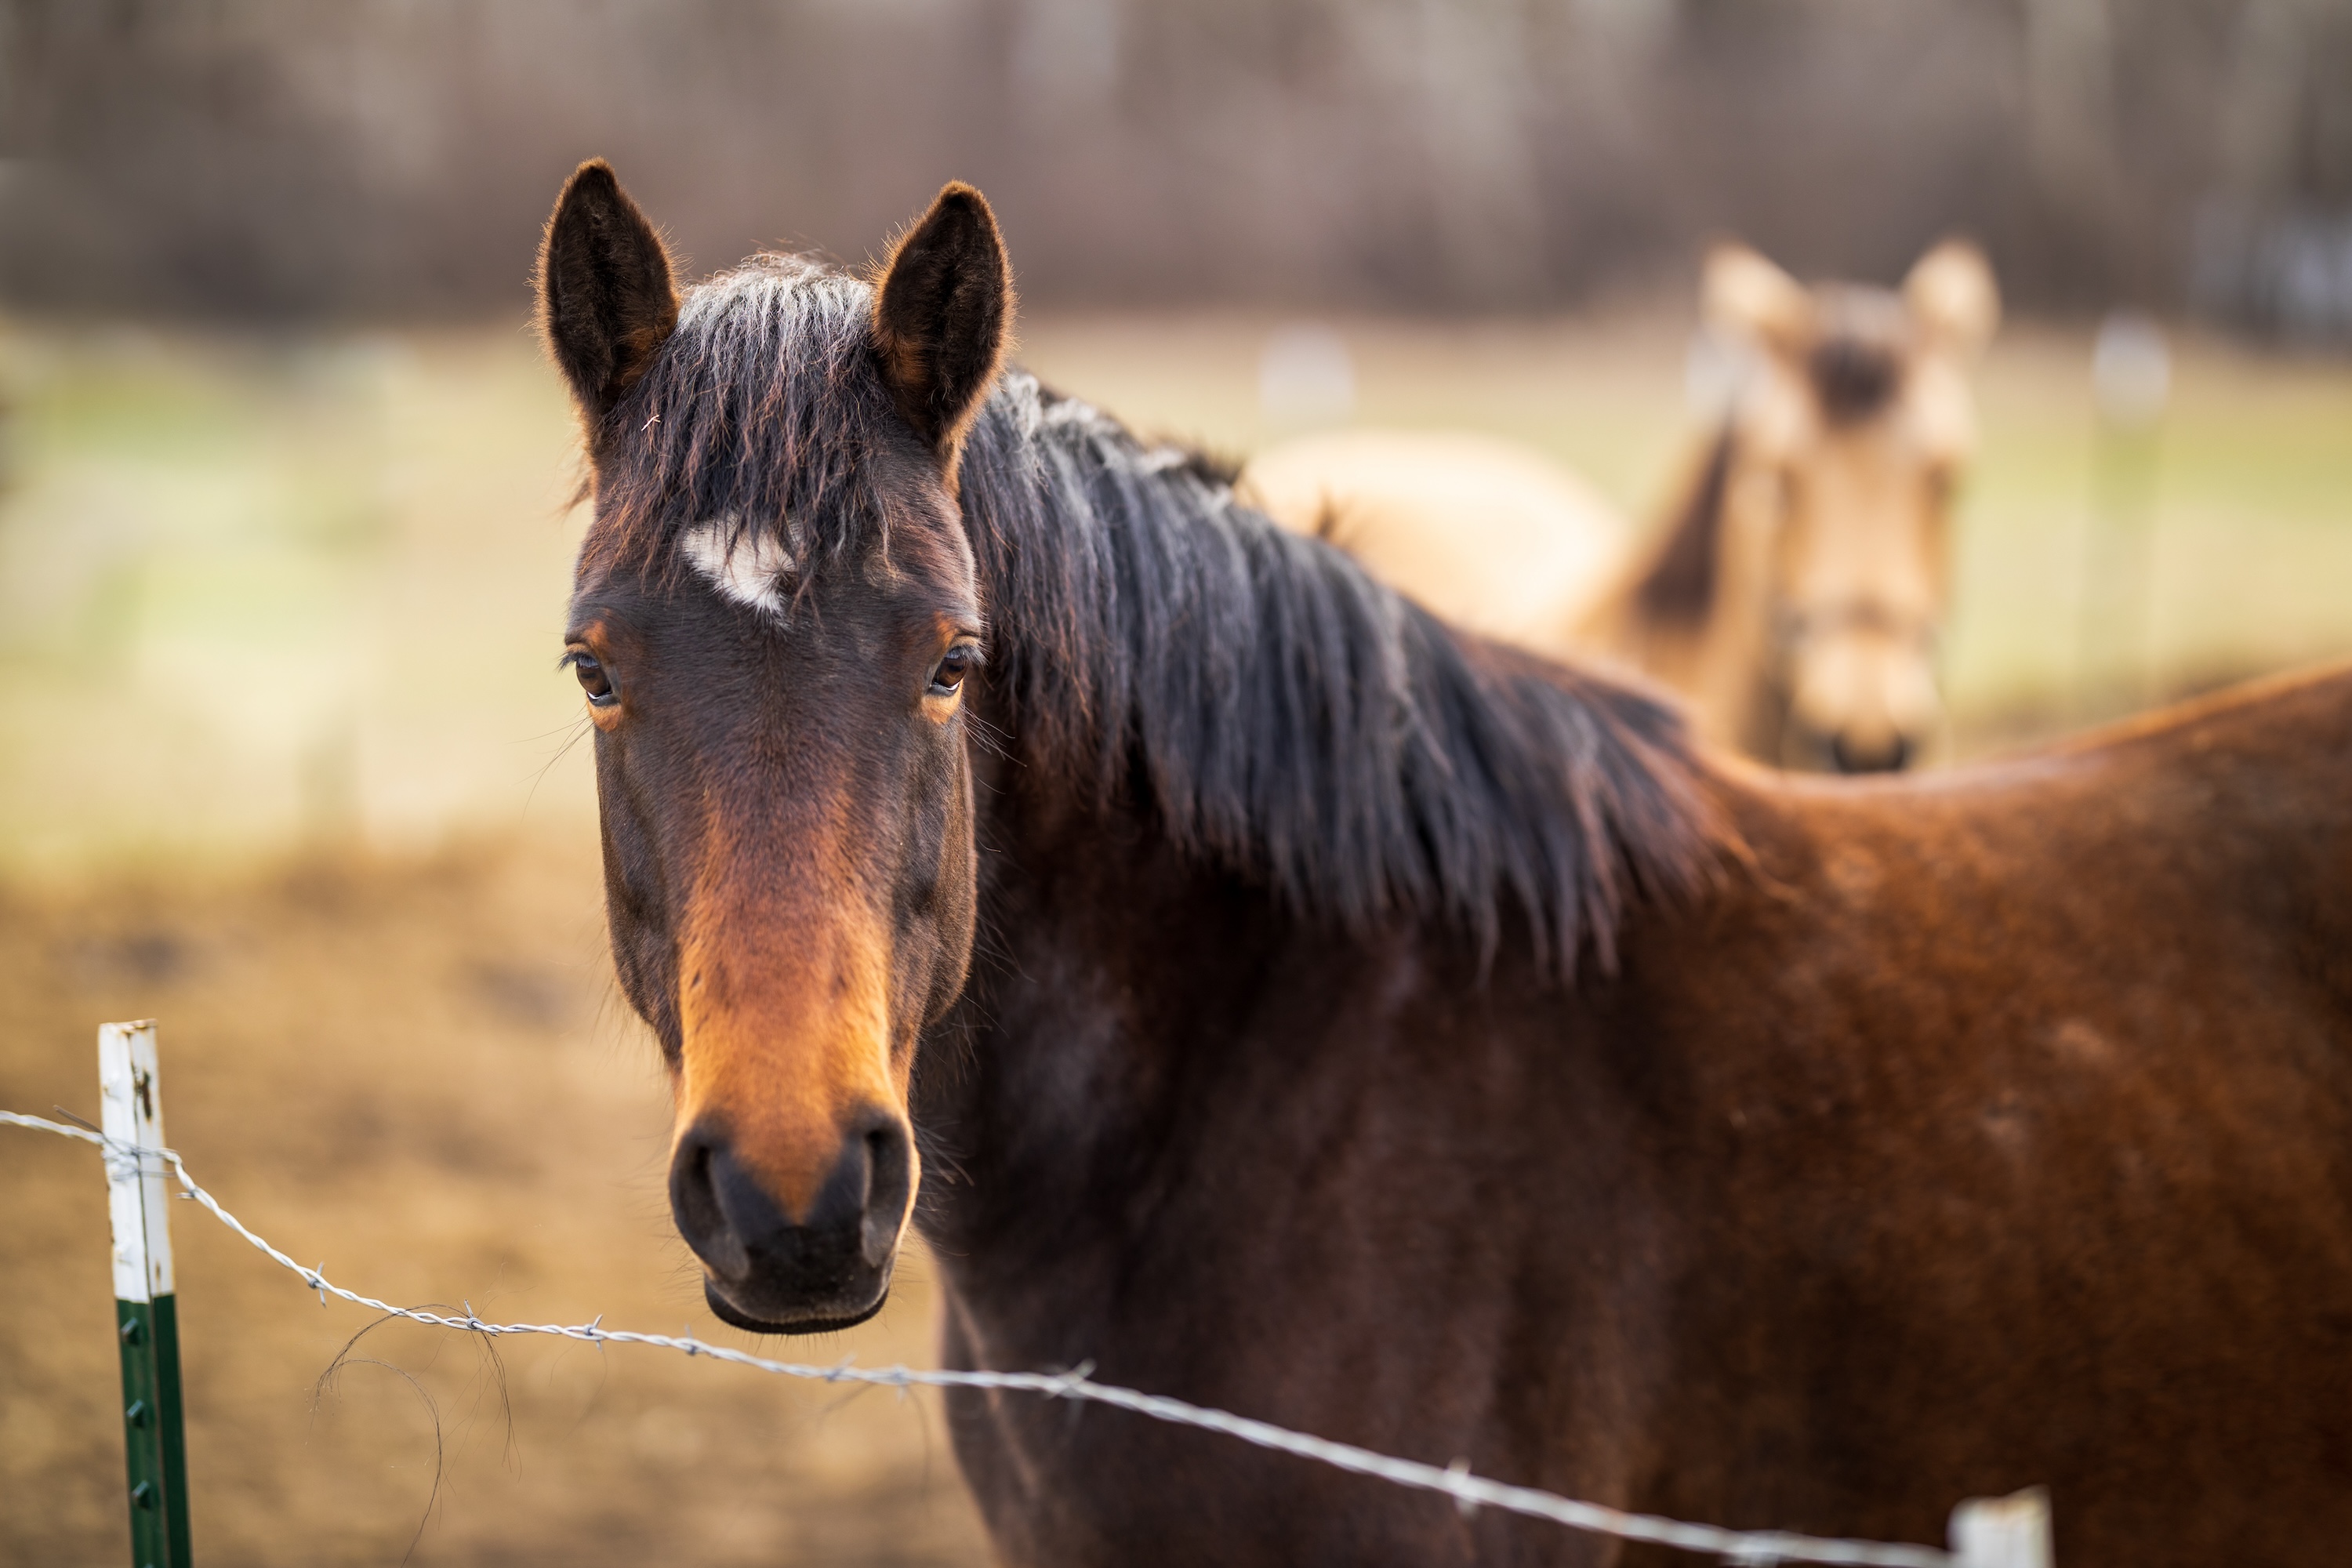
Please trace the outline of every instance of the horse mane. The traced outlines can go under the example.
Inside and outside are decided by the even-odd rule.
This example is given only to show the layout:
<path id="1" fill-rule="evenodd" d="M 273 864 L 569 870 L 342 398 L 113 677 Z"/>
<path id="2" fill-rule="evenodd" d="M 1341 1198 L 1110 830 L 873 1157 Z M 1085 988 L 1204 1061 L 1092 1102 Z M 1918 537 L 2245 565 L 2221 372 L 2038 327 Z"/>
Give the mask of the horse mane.
<path id="1" fill-rule="evenodd" d="M 1285 531 L 1235 500 L 1220 470 L 1181 447 L 1144 444 L 1109 416 L 1008 370 L 969 433 L 959 472 L 962 510 L 989 625 L 986 679 L 1024 768 L 1103 806 L 1128 803 L 1149 813 L 1176 846 L 1264 883 L 1292 907 L 1366 931 L 1402 914 L 1457 921 L 1491 954 L 1514 913 L 1528 929 L 1539 960 L 1570 974 L 1584 946 L 1613 968 L 1619 925 L 1634 899 L 1682 895 L 1705 884 L 1733 841 L 1704 789 L 1679 713 L 1661 699 L 1456 632 L 1373 580 L 1339 550 Z M 688 292 L 675 335 L 614 414 L 617 440 L 587 558 L 667 560 L 666 535 L 688 518 L 733 517 L 803 561 L 919 547 L 860 478 L 897 417 L 873 363 L 867 285 L 798 258 L 764 257 Z"/>
<path id="2" fill-rule="evenodd" d="M 1718 589 L 1722 534 L 1729 476 L 1734 457 L 1735 422 L 1727 418 L 1697 469 L 1664 544 L 1633 588 L 1634 601 L 1645 618 L 1658 624 L 1687 628 L 1701 625 L 1712 612 Z"/>

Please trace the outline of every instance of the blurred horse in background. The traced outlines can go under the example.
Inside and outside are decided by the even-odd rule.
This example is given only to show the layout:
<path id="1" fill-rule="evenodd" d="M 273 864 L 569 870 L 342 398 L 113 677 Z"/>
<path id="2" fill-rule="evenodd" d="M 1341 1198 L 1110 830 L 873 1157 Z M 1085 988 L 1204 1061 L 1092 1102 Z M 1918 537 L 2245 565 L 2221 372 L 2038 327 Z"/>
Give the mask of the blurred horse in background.
<path id="1" fill-rule="evenodd" d="M 1294 438 L 1249 460 L 1237 485 L 1238 497 L 1286 526 L 1337 545 L 1384 581 L 1460 628 L 1555 656 L 1568 651 L 1563 633 L 1597 609 L 1634 544 L 1632 530 L 1615 506 L 1578 475 L 1519 444 L 1473 432 L 1343 429 Z"/>
<path id="2" fill-rule="evenodd" d="M 1899 291 L 1846 284 L 1805 288 L 1752 249 L 1725 246 L 1708 258 L 1702 294 L 1708 332 L 1730 372 L 1721 420 L 1683 482 L 1666 523 L 1645 546 L 1623 549 L 1624 528 L 1589 489 L 1535 455 L 1400 431 L 1305 438 L 1267 451 L 1244 470 L 1241 492 L 1286 527 L 1334 540 L 1381 576 L 1447 618 L 1554 657 L 1599 653 L 1625 659 L 1688 697 L 1703 735 L 1778 765 L 1848 773 L 1901 769 L 1933 749 L 1944 726 L 1937 649 L 1949 594 L 1948 529 L 1951 495 L 1974 444 L 1974 409 L 1964 374 L 1999 321 L 1998 293 L 1989 266 L 1973 246 L 1948 240 L 1919 259 Z"/>

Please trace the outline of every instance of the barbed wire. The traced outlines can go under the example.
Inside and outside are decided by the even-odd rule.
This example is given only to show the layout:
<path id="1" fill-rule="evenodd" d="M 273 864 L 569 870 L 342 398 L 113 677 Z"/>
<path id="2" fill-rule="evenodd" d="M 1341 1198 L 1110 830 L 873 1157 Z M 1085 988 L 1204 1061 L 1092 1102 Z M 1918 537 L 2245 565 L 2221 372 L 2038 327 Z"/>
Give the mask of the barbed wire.
<path id="1" fill-rule="evenodd" d="M 1707 1554 L 1745 1565 L 1800 1563 L 1857 1568 L 1967 1568 L 1959 1554 L 1935 1547 L 1817 1537 L 1786 1531 L 1743 1531 L 1624 1510 L 1475 1476 L 1463 1462 L 1442 1468 L 1290 1430 L 1265 1421 L 1092 1380 L 1090 1362 L 1065 1373 L 925 1370 L 904 1366 L 862 1367 L 846 1361 L 832 1366 L 774 1360 L 693 1338 L 602 1328 L 602 1318 L 574 1325 L 484 1322 L 467 1307 L 464 1316 L 403 1307 L 333 1284 L 318 1267 L 305 1266 L 247 1227 L 190 1176 L 175 1150 L 145 1151 L 89 1129 L 0 1109 L 0 1123 L 51 1132 L 97 1145 L 112 1166 L 147 1172 L 160 1159 L 183 1186 L 181 1196 L 195 1204 L 318 1293 L 323 1308 L 331 1296 L 375 1312 L 443 1329 L 489 1336 L 537 1335 L 592 1343 L 647 1345 L 801 1380 L 906 1389 L 922 1387 L 1021 1392 L 1103 1405 L 1171 1424 L 1219 1433 L 1255 1446 L 1450 1498 L 1466 1510 L 1486 1507 L 1624 1540 Z"/>

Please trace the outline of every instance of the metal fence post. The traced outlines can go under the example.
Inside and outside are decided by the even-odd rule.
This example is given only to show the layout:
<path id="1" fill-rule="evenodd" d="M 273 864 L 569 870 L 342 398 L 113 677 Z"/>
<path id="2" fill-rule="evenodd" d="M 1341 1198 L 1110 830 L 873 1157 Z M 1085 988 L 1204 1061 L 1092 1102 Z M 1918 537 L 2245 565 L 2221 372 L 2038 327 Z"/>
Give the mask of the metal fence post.
<path id="1" fill-rule="evenodd" d="M 173 1271 L 168 1225 L 168 1196 L 154 1024 L 152 1020 L 100 1026 L 99 1042 L 103 1131 L 111 1142 L 106 1152 L 118 1331 L 121 1358 L 130 1514 L 134 1568 L 190 1568 L 185 1451 Z"/>

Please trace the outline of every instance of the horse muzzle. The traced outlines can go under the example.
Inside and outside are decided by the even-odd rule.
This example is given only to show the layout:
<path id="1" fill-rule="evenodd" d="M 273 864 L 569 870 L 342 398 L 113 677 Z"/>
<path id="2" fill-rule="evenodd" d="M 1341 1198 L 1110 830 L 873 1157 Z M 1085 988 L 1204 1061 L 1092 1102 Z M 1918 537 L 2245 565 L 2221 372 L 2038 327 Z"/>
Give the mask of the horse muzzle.
<path id="1" fill-rule="evenodd" d="M 1846 774 L 1900 772 L 1908 767 L 1918 748 L 1908 735 L 1891 731 L 1863 738 L 1844 731 L 1829 737 L 1825 750 L 1836 772 Z"/>
<path id="2" fill-rule="evenodd" d="M 760 1332 L 812 1333 L 846 1328 L 875 1315 L 887 1299 L 899 1238 L 910 1206 L 916 1173 L 911 1137 L 903 1117 L 877 1110 L 852 1118 L 829 1173 L 798 1214 L 770 1189 L 719 1122 L 700 1121 L 679 1139 L 673 1155 L 669 1181 L 672 1213 L 679 1232 L 706 1267 L 705 1298 L 715 1315 L 736 1327 Z"/>

